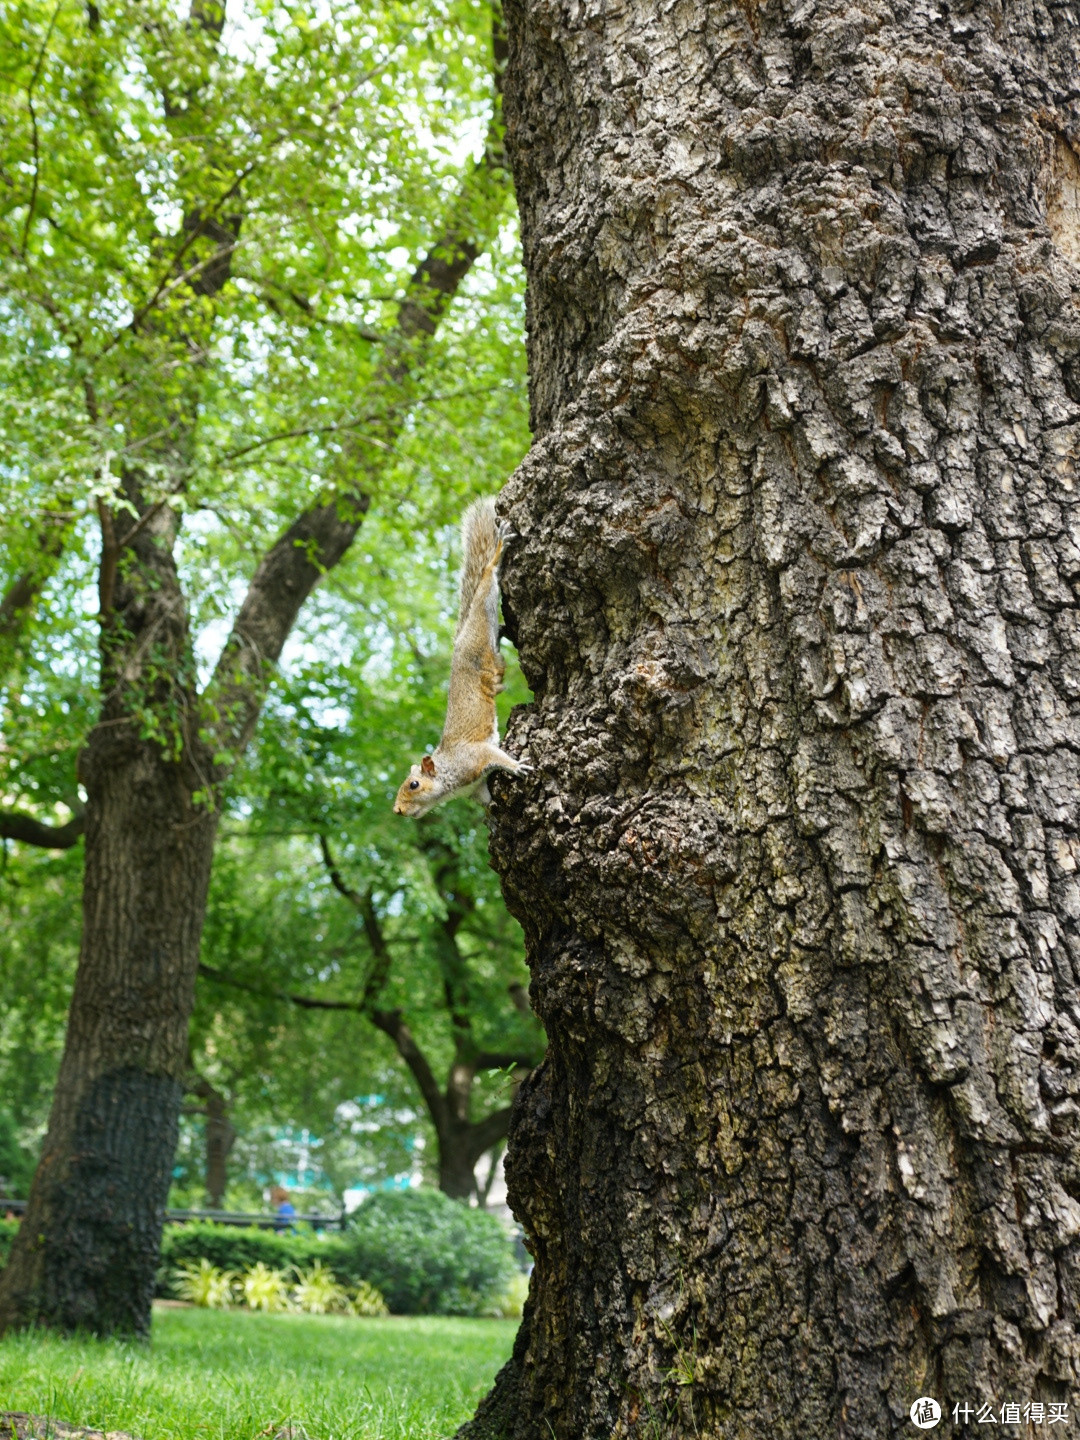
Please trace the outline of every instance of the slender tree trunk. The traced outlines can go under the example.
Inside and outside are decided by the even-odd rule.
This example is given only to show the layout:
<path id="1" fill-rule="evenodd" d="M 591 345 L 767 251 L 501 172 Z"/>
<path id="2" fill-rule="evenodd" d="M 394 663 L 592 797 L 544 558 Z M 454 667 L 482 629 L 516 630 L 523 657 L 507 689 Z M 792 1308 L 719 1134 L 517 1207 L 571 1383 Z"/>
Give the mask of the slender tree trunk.
<path id="1" fill-rule="evenodd" d="M 225 1097 L 215 1090 L 207 1098 L 205 1182 L 209 1206 L 213 1209 L 223 1209 L 227 1187 L 227 1161 L 236 1137 L 236 1132 L 229 1119 Z"/>
<path id="2" fill-rule="evenodd" d="M 229 1103 L 227 1097 L 203 1076 L 194 1076 L 189 1081 L 189 1092 L 204 1101 L 201 1112 L 205 1119 L 205 1147 L 204 1180 L 208 1206 L 212 1209 L 223 1209 L 227 1185 L 227 1160 L 236 1138 L 236 1132 L 229 1118 Z"/>
<path id="3" fill-rule="evenodd" d="M 376 1004 L 389 978 L 394 959 L 371 893 L 352 889 L 333 859 L 326 836 L 320 835 L 320 849 L 333 885 L 361 916 L 373 958 L 361 1000 L 352 1002 L 325 1001 L 286 993 L 282 997 L 307 1008 L 356 1009 L 389 1037 L 414 1078 L 436 1135 L 438 1187 L 452 1198 L 467 1200 L 479 1195 L 474 1168 L 483 1154 L 506 1140 L 512 1107 L 504 1106 L 475 1122 L 471 1117 L 472 1092 L 478 1072 L 516 1068 L 519 1078 L 538 1064 L 539 1054 L 481 1050 L 473 1034 L 467 962 L 458 945 L 457 932 L 475 902 L 460 871 L 458 858 L 428 829 L 426 849 L 433 866 L 433 877 L 448 910 L 433 936 L 454 1040 L 454 1057 L 449 1066 L 445 1088 L 441 1090 L 427 1055 L 423 1052 L 400 1010 L 385 1011 Z M 522 1003 L 511 986 L 511 998 L 518 1009 Z M 203 966 L 204 972 L 225 978 Z"/>
<path id="4" fill-rule="evenodd" d="M 534 448 L 506 491 L 505 512 L 518 536 L 505 567 L 506 614 L 537 702 L 513 722 L 510 745 L 538 768 L 530 782 L 496 782 L 492 852 L 525 933 L 549 1055 L 523 1089 L 510 1136 L 509 1194 L 536 1256 L 532 1294 L 514 1357 L 465 1434 L 519 1440 L 699 1435 L 778 1440 L 913 1435 L 908 1407 L 926 1393 L 947 1408 L 941 1434 L 991 1433 L 951 1418 L 952 1406 L 1071 1402 L 1075 1434 L 1080 1260 L 1080 761 L 1080 487 L 1080 316 L 1078 18 L 1065 6 L 845 3 L 636 6 L 513 0 L 506 105 L 528 271 Z"/>

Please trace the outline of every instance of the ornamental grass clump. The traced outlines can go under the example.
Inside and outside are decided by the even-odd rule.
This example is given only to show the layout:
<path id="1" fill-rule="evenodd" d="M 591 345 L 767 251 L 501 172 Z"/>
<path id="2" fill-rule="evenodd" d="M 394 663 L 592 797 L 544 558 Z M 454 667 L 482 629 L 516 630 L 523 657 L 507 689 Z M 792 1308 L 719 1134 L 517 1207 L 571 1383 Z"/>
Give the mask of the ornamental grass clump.
<path id="1" fill-rule="evenodd" d="M 179 1297 L 203 1308 L 225 1309 L 233 1302 L 236 1275 L 213 1264 L 203 1257 L 198 1261 L 177 1267 L 174 1273 L 174 1287 Z"/>
<path id="2" fill-rule="evenodd" d="M 350 1298 L 346 1289 L 335 1277 L 332 1271 L 321 1260 L 315 1260 L 309 1269 L 297 1271 L 297 1282 L 292 1292 L 291 1301 L 293 1308 L 309 1314 L 346 1313 L 350 1308 Z"/>
<path id="3" fill-rule="evenodd" d="M 313 1315 L 342 1314 L 366 1317 L 386 1316 L 389 1312 L 381 1292 L 365 1280 L 348 1289 L 324 1262 L 316 1259 L 307 1269 L 295 1269 L 296 1281 L 291 1285 L 286 1270 L 257 1262 L 241 1274 L 223 1269 L 204 1258 L 174 1268 L 171 1273 L 171 1288 L 178 1297 L 204 1308 L 224 1309 L 235 1303 L 266 1313 L 290 1310 Z"/>
<path id="4" fill-rule="evenodd" d="M 349 1307 L 352 1314 L 366 1318 L 387 1316 L 390 1312 L 382 1293 L 373 1285 L 365 1281 L 360 1281 L 356 1288 Z"/>
<path id="5" fill-rule="evenodd" d="M 244 1274 L 242 1281 L 242 1289 L 246 1305 L 253 1310 L 272 1312 L 286 1309 L 290 1299 L 288 1282 L 284 1271 L 271 1268 L 259 1261 Z"/>

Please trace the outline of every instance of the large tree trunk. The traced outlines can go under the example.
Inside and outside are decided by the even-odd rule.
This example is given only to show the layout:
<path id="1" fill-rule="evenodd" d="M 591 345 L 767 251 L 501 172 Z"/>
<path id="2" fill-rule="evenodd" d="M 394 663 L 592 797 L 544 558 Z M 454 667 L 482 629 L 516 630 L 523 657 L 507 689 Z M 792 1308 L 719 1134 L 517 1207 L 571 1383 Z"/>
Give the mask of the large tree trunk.
<path id="1" fill-rule="evenodd" d="M 525 237 L 535 446 L 505 494 L 516 540 L 505 568 L 506 612 L 537 702 L 511 726 L 510 746 L 538 767 L 535 781 L 497 782 L 492 851 L 528 940 L 535 1003 L 549 1035 L 548 1059 L 523 1088 L 510 1138 L 509 1193 L 537 1256 L 531 1298 L 515 1354 L 467 1434 L 514 1440 L 703 1435 L 775 1440 L 913 1434 L 907 1409 L 920 1393 L 952 1405 L 1068 1401 L 1077 1379 L 1080 1290 L 1080 878 L 1080 646 L 1077 452 L 1080 388 L 1080 125 L 1076 12 L 1060 6 L 817 4 L 627 6 L 512 0 L 506 110 Z"/>
<path id="2" fill-rule="evenodd" d="M 46 1144 L 33 1182 L 28 1215 L 0 1281 L 0 1326 L 35 1321 L 60 1327 L 141 1333 L 147 1331 L 166 1202 L 171 1177 L 188 1044 L 188 1028 L 214 835 L 214 819 L 192 809 L 189 788 L 154 755 L 151 741 L 127 748 L 89 790 L 83 938 L 66 1042 Z"/>
<path id="3" fill-rule="evenodd" d="M 103 710 L 79 764 L 87 791 L 82 943 L 63 1056 L 43 1152 L 33 1181 L 28 1212 L 0 1280 L 0 1328 L 37 1321 L 63 1328 L 146 1333 L 188 1056 L 188 1031 L 217 815 L 194 798 L 200 789 L 207 798 L 211 754 L 198 738 L 186 611 L 170 552 L 175 519 L 167 507 L 146 522 L 124 574 L 103 590 Z M 171 717 L 175 732 L 140 736 L 129 686 L 137 689 L 146 712 Z M 139 664 L 152 642 L 157 666 Z M 132 478 L 130 494 L 139 503 L 138 481 Z"/>

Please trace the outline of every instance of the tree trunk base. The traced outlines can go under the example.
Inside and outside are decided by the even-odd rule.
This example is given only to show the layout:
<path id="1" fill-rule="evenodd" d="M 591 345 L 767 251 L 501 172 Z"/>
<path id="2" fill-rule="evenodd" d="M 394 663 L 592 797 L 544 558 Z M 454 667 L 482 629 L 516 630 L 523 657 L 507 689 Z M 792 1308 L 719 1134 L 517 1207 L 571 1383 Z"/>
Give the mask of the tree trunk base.
<path id="1" fill-rule="evenodd" d="M 475 1415 L 457 1431 L 454 1440 L 513 1440 L 522 1401 L 520 1383 L 528 1345 L 530 1325 L 530 1314 L 528 1304 L 517 1333 L 511 1357 L 497 1374 L 491 1390 L 480 1403 Z"/>

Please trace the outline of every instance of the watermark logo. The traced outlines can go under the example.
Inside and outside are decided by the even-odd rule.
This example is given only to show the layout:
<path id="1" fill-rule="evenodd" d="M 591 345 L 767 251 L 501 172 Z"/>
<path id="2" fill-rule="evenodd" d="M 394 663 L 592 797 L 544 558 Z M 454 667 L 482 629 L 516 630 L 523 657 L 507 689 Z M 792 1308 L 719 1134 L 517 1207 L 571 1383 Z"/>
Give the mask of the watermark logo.
<path id="1" fill-rule="evenodd" d="M 937 1426 L 941 1418 L 942 1412 L 940 1404 L 932 1397 L 925 1396 L 917 1398 L 911 1406 L 909 1413 L 912 1424 L 921 1429 L 930 1429 Z"/>

